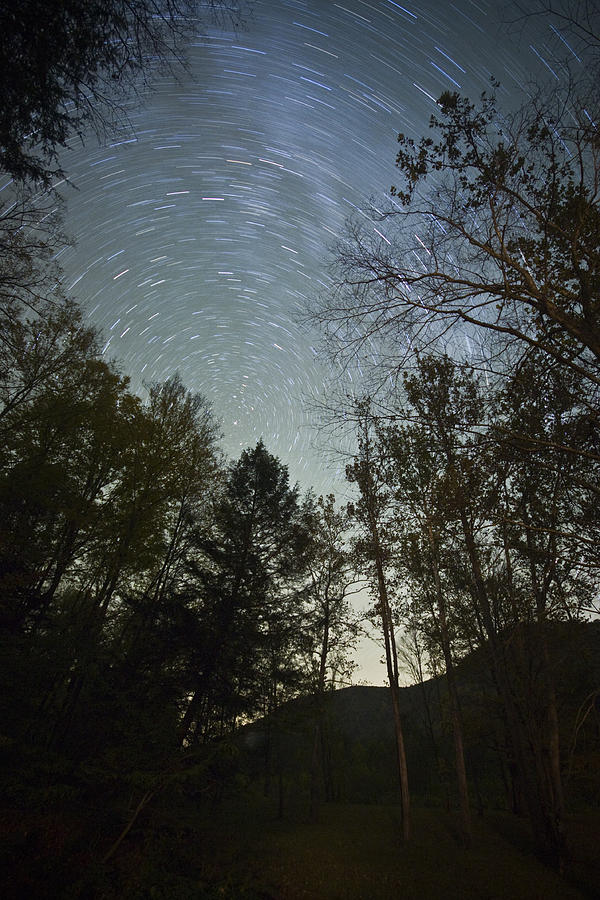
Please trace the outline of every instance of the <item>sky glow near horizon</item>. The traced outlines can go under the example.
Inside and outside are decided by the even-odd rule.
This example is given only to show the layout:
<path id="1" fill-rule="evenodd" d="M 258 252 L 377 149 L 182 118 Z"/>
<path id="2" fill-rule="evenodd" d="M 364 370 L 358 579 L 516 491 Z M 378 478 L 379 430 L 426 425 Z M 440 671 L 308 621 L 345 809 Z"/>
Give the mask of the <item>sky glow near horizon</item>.
<path id="1" fill-rule="evenodd" d="M 306 300 L 328 288 L 328 246 L 343 233 L 344 222 L 374 198 L 384 200 L 398 175 L 394 165 L 398 132 L 417 139 L 426 132 L 436 99 L 444 90 L 457 90 L 475 99 L 496 77 L 501 83 L 500 98 L 518 104 L 531 74 L 553 76 L 551 24 L 540 19 L 509 35 L 492 0 L 426 1 L 403 5 L 393 0 L 256 0 L 243 32 L 229 33 L 209 28 L 192 43 L 189 74 L 160 81 L 145 107 L 130 113 L 134 132 L 101 147 L 92 141 L 68 151 L 61 161 L 77 190 L 69 190 L 66 228 L 77 244 L 60 255 L 66 286 L 104 336 L 105 355 L 117 360 L 137 391 L 146 382 L 165 379 L 178 370 L 186 386 L 207 396 L 223 426 L 225 451 L 232 458 L 262 437 L 268 449 L 289 466 L 291 480 L 321 492 L 345 493 L 343 466 L 328 468 L 322 451 L 317 450 L 302 397 L 321 392 L 328 368 L 318 355 L 318 335 L 296 324 Z M 378 223 L 379 235 L 386 240 L 386 225 Z"/>

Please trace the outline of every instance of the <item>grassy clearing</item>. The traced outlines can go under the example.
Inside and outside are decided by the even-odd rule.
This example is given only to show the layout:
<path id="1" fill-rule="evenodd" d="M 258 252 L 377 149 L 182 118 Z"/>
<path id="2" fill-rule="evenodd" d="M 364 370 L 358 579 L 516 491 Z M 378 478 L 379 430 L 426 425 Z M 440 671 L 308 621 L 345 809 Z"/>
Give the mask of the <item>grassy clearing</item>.
<path id="1" fill-rule="evenodd" d="M 600 896 L 598 815 L 581 816 L 572 825 L 576 851 L 572 874 L 578 879 L 580 890 L 551 872 L 535 859 L 525 824 L 506 814 L 491 814 L 475 822 L 475 838 L 469 851 L 459 846 L 454 818 L 434 809 L 416 809 L 413 815 L 413 839 L 405 846 L 399 842 L 398 806 L 328 804 L 322 808 L 319 823 L 301 822 L 300 818 L 274 821 L 270 806 L 255 798 L 251 803 L 230 802 L 211 808 L 193 805 L 157 808 L 132 831 L 108 867 L 96 863 L 109 839 L 104 827 L 99 828 L 93 841 L 83 850 L 80 839 L 70 843 L 75 853 L 55 852 L 38 871 L 30 853 L 23 855 L 21 873 L 3 886 L 2 896 L 99 900 L 298 900 L 469 900 L 570 900 Z"/>
<path id="2" fill-rule="evenodd" d="M 384 900 L 401 897 L 405 900 L 443 900 L 477 898 L 522 900 L 573 900 L 584 896 L 535 860 L 525 851 L 517 848 L 497 831 L 492 820 L 477 823 L 477 831 L 472 847 L 467 851 L 458 845 L 452 819 L 438 812 L 419 810 L 414 813 L 414 837 L 405 847 L 398 841 L 399 824 L 395 807 L 331 806 L 324 809 L 321 823 L 290 826 L 265 833 L 262 854 L 264 879 L 273 896 L 281 900 L 318 900 Z"/>

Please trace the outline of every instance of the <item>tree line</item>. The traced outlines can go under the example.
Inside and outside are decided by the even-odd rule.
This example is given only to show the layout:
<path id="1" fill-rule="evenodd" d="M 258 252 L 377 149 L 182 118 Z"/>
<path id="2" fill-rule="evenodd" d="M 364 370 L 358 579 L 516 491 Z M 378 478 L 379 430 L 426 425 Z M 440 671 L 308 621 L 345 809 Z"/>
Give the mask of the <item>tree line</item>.
<path id="1" fill-rule="evenodd" d="M 351 512 L 358 531 L 360 555 L 370 574 L 374 618 L 380 622 L 394 706 L 405 839 L 410 833 L 409 783 L 398 703 L 399 670 L 395 628 L 408 628 L 430 671 L 446 673 L 463 839 L 467 845 L 471 837 L 470 789 L 456 667 L 462 656 L 482 650 L 503 720 L 504 760 L 511 784 L 512 805 L 529 816 L 539 852 L 561 869 L 566 859 L 564 778 L 570 735 L 561 733 L 555 693 L 561 671 L 549 648 L 553 624 L 598 615 L 598 481 L 600 457 L 600 299 L 598 109 L 598 15 L 593 4 L 539 6 L 562 30 L 557 35 L 573 56 L 558 63 L 563 83 L 549 91 L 538 83 L 515 112 L 502 106 L 497 82 L 475 103 L 455 93 L 442 94 L 428 134 L 418 141 L 401 133 L 397 158 L 399 178 L 387 206 L 351 222 L 336 250 L 334 289 L 312 308 L 312 318 L 324 328 L 328 352 L 339 362 L 361 358 L 366 384 L 363 395 L 337 396 L 346 418 L 354 421 L 358 450 L 346 473 L 359 492 Z M 597 701 L 597 689 L 586 699 L 588 713 Z M 328 408 L 328 418 L 339 421 L 338 409 Z"/>
<path id="2" fill-rule="evenodd" d="M 260 442 L 229 462 L 219 451 L 219 427 L 206 399 L 187 390 L 177 375 L 149 387 L 145 401 L 130 392 L 127 378 L 102 356 L 98 336 L 61 288 L 57 149 L 84 130 L 106 83 L 135 90 L 149 55 L 169 63 L 181 36 L 178 4 L 127 4 L 114 3 L 110 17 L 80 30 L 91 42 L 67 76 L 55 82 L 66 38 L 27 44 L 38 60 L 27 72 L 50 72 L 13 103 L 1 104 L 0 166 L 12 179 L 0 217 L 0 642 L 4 662 L 2 700 L 3 790 L 15 802 L 76 796 L 105 797 L 133 790 L 140 798 L 136 812 L 163 787 L 190 778 L 205 786 L 210 761 L 234 745 L 222 740 L 261 715 L 270 724 L 286 700 L 308 693 L 315 697 L 310 796 L 314 815 L 321 795 L 325 694 L 349 674 L 358 626 L 348 599 L 357 575 L 366 576 L 373 603 L 368 615 L 381 631 L 392 698 L 404 837 L 410 837 L 410 786 L 399 697 L 402 656 L 398 628 L 410 633 L 420 672 L 445 673 L 463 842 L 470 843 L 473 782 L 458 668 L 470 653 L 482 657 L 498 728 L 497 747 L 511 806 L 529 817 L 539 851 L 560 869 L 566 863 L 565 781 L 571 735 L 564 733 L 556 698 L 560 672 L 553 626 L 597 614 L 598 561 L 599 368 L 598 135 L 594 83 L 579 71 L 566 92 L 533 95 L 517 112 L 507 113 L 492 94 L 475 104 L 455 94 L 442 95 L 428 135 L 419 142 L 400 134 L 397 161 L 401 178 L 378 222 L 388 239 L 374 238 L 366 219 L 351 225 L 337 252 L 337 286 L 314 312 L 338 358 L 368 350 L 376 364 L 361 397 L 341 398 L 332 412 L 356 423 L 356 451 L 346 473 L 356 497 L 347 510 L 290 484 L 286 467 Z M 12 43 L 28 35 L 40 9 L 34 0 L 4 14 Z M 591 79 L 598 70 L 592 5 L 583 28 Z M 582 699 L 581 722 L 597 708 L 597 689 Z M 73 24 L 66 12 L 52 26 L 70 33 Z M 0 89 L 21 96 L 10 72 Z M 136 49 L 131 61 L 119 54 L 131 40 Z M 267 724 L 265 781 L 272 748 Z M 10 55 L 5 41 L 0 56 L 8 72 Z"/>
<path id="3" fill-rule="evenodd" d="M 24 746 L 78 761 L 140 753 L 140 764 L 226 734 L 242 721 L 269 713 L 298 692 L 321 692 L 347 674 L 353 629 L 347 595 L 353 576 L 344 536 L 344 516 L 331 497 L 319 498 L 290 484 L 286 467 L 260 442 L 230 463 L 219 452 L 217 424 L 203 396 L 187 391 L 177 375 L 149 387 L 147 401 L 129 392 L 127 379 L 101 357 L 96 334 L 82 325 L 79 310 L 72 304 L 36 324 L 37 331 L 3 381 L 4 406 L 1 413 L 2 461 L 0 472 L 0 583 L 5 684 L 3 695 L 5 737 L 19 755 Z"/>
<path id="4" fill-rule="evenodd" d="M 4 176 L 0 231 L 0 640 L 3 662 L 1 714 L 5 796 L 24 803 L 143 787 L 143 796 L 207 763 L 206 747 L 257 716 L 272 714 L 285 700 L 304 692 L 319 697 L 350 673 L 357 626 L 347 598 L 354 576 L 345 539 L 346 515 L 331 496 L 323 498 L 290 484 L 287 469 L 260 441 L 232 462 L 221 453 L 219 426 L 205 397 L 188 391 L 177 374 L 162 383 L 149 384 L 145 401 L 130 391 L 128 377 L 102 355 L 99 334 L 85 323 L 78 303 L 62 291 L 59 258 L 64 242 L 60 185 L 68 178 L 60 154 L 73 141 L 126 126 L 129 103 L 149 90 L 154 72 L 182 64 L 186 41 L 199 25 L 195 4 L 186 2 L 40 4 L 32 0 L 0 12 L 0 170 Z M 210 3 L 203 9 L 204 22 L 238 25 L 243 5 Z M 317 724 L 315 748 L 323 741 Z"/>

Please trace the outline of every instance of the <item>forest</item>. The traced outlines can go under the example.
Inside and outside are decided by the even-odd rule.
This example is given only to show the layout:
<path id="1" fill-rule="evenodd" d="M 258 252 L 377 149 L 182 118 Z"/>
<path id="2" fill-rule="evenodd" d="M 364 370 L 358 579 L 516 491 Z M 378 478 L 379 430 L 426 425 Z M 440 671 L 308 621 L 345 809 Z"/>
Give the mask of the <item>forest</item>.
<path id="1" fill-rule="evenodd" d="M 205 396 L 190 391 L 177 373 L 136 395 L 118 362 L 105 359 L 102 336 L 61 286 L 62 209 L 60 152 L 71 136 L 107 132 L 125 113 L 125 102 L 161 68 L 181 65 L 192 3 L 29 3 L 18 12 L 0 11 L 0 172 L 11 181 L 0 215 L 0 751 L 0 884 L 5 897 L 126 898 L 316 898 L 597 896 L 600 889 L 600 643 L 598 577 L 600 570 L 600 153 L 597 100 L 600 24 L 592 3 L 548 9 L 589 56 L 588 75 L 562 92 L 537 90 L 516 112 L 501 108 L 497 83 L 476 102 L 447 92 L 421 141 L 398 135 L 397 178 L 388 209 L 367 211 L 394 239 L 382 241 L 356 219 L 335 249 L 335 287 L 306 312 L 323 333 L 322 354 L 337 366 L 365 358 L 364 390 L 349 397 L 335 382 L 319 412 L 321 433 L 344 426 L 354 441 L 345 463 L 351 503 L 290 483 L 288 470 L 262 440 L 228 460 L 221 449 L 220 424 Z M 356 646 L 365 633 L 377 640 L 386 666 L 388 688 L 353 684 Z M 210 4 L 218 23 L 245 10 Z"/>

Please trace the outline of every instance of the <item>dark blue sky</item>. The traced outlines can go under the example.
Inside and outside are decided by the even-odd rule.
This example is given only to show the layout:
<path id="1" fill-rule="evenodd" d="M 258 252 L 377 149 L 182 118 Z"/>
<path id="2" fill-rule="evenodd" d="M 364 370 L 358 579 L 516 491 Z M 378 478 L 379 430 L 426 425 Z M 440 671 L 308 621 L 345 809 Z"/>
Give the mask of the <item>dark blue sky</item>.
<path id="1" fill-rule="evenodd" d="M 245 30 L 237 34 L 209 30 L 193 42 L 190 75 L 160 83 L 145 108 L 131 112 L 134 132 L 105 147 L 75 145 L 63 162 L 78 190 L 69 192 L 67 227 L 78 243 L 62 255 L 66 285 L 106 336 L 106 355 L 118 358 L 137 390 L 143 380 L 165 379 L 177 368 L 188 386 L 207 395 L 222 421 L 227 452 L 233 455 L 262 436 L 269 449 L 289 465 L 292 478 L 321 490 L 341 485 L 341 476 L 325 469 L 302 407 L 302 395 L 320 391 L 326 370 L 315 354 L 318 337 L 298 327 L 297 314 L 307 299 L 327 288 L 328 245 L 343 232 L 344 221 L 374 197 L 383 201 L 396 177 L 394 163 L 398 131 L 417 138 L 425 131 L 437 97 L 448 88 L 476 97 L 495 75 L 507 102 L 517 102 L 532 71 L 553 77 L 552 45 L 560 43 L 546 20 L 529 23 L 527 34 L 511 33 L 499 23 L 499 5 L 491 0 L 430 1 L 405 5 L 389 0 L 256 0 Z"/>

